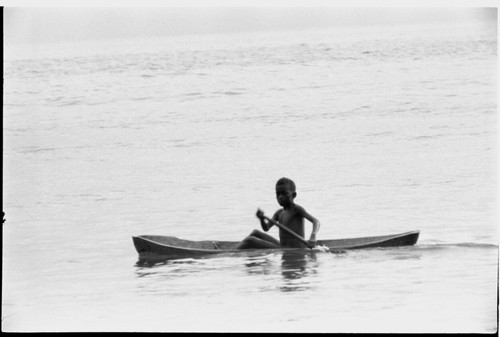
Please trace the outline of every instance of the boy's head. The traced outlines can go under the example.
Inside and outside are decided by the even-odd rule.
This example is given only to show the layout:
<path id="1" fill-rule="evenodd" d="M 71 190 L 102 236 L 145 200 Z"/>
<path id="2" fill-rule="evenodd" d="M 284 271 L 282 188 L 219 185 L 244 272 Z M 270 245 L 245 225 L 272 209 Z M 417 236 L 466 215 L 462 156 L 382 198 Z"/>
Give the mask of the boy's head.
<path id="1" fill-rule="evenodd" d="M 279 179 L 276 184 L 276 188 L 279 186 L 288 187 L 291 191 L 292 192 L 296 192 L 296 186 L 294 182 L 291 179 L 283 177 L 284 178 Z"/>
<path id="2" fill-rule="evenodd" d="M 294 198 L 297 196 L 295 183 L 291 179 L 285 178 L 280 178 L 276 184 L 276 195 L 278 203 L 282 206 L 288 206 L 293 204 Z"/>

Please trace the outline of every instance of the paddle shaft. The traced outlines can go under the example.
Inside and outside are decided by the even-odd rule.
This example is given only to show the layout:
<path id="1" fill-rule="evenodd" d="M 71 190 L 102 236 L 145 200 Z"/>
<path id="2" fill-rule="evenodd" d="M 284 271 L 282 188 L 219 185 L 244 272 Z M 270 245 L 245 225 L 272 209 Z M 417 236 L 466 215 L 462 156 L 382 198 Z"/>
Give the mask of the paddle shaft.
<path id="1" fill-rule="evenodd" d="M 264 218 L 273 224 L 277 226 L 281 229 L 285 231 L 290 234 L 310 248 L 310 243 L 298 234 L 286 227 L 280 223 L 264 215 L 263 214 L 263 218 Z"/>

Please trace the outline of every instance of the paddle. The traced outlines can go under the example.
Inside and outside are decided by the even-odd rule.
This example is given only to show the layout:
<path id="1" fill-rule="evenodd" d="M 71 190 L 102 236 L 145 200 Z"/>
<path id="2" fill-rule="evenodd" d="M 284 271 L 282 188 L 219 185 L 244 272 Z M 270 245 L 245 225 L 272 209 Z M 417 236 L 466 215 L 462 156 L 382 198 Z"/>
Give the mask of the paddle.
<path id="1" fill-rule="evenodd" d="M 306 240 L 298 234 L 286 227 L 280 223 L 266 216 L 262 213 L 262 217 L 267 220 L 271 223 L 277 226 L 281 229 L 285 231 L 290 234 L 303 243 L 309 248 L 311 249 L 315 247 L 315 245 L 311 245 L 311 243 Z"/>

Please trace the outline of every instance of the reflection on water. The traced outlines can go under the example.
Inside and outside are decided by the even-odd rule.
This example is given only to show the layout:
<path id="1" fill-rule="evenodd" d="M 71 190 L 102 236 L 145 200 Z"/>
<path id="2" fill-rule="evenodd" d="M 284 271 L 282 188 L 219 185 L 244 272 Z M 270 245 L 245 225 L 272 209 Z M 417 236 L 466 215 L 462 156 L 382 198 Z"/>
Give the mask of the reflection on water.
<path id="1" fill-rule="evenodd" d="M 288 292 L 310 290 L 313 286 L 312 277 L 317 276 L 319 263 L 316 254 L 330 254 L 328 253 L 308 251 L 291 251 L 271 252 L 263 250 L 258 252 L 247 252 L 235 254 L 222 254 L 218 256 L 208 256 L 204 258 L 174 259 L 140 259 L 135 265 L 135 276 L 139 279 L 148 279 L 149 286 L 143 283 L 139 286 L 142 290 L 144 286 L 150 287 L 149 291 L 159 291 L 152 279 L 163 280 L 169 279 L 171 283 L 175 283 L 177 279 L 183 279 L 187 276 L 199 275 L 199 280 L 215 273 L 223 284 L 228 278 L 235 277 L 242 278 L 241 283 L 254 288 L 261 288 L 261 290 L 278 290 L 282 292 Z M 273 279 L 274 286 L 270 287 L 269 278 Z"/>
<path id="2" fill-rule="evenodd" d="M 164 259 L 156 259 L 158 260 L 152 259 L 139 259 L 134 266 L 144 268 L 149 268 L 161 265 L 168 263 L 168 260 Z"/>
<path id="3" fill-rule="evenodd" d="M 219 296 L 221 289 L 229 293 L 250 293 L 255 292 L 286 293 L 308 291 L 317 289 L 329 279 L 336 278 L 337 273 L 345 275 L 351 273 L 364 273 L 371 267 L 386 271 L 395 266 L 399 270 L 403 264 L 411 271 L 422 270 L 425 264 L 441 258 L 442 254 L 451 254 L 463 256 L 464 246 L 436 245 L 421 245 L 423 246 L 380 248 L 348 251 L 342 254 L 336 254 L 303 250 L 304 251 L 271 251 L 267 250 L 249 251 L 197 258 L 142 260 L 137 261 L 134 272 L 139 292 L 143 294 L 160 294 L 176 296 L 183 294 L 195 294 L 209 296 Z M 370 261 L 370 267 L 366 268 L 366 261 Z M 467 247 L 468 250 L 479 249 L 474 247 Z M 490 247 L 497 249 L 496 245 Z M 488 246 L 481 249 L 491 248 Z"/>
<path id="4" fill-rule="evenodd" d="M 245 263 L 248 275 L 269 275 L 273 273 L 281 274 L 282 278 L 280 284 L 277 288 L 283 292 L 299 291 L 304 290 L 311 289 L 312 285 L 309 277 L 317 273 L 318 264 L 315 252 L 303 250 L 305 251 L 284 251 L 279 254 L 272 255 L 258 259 L 253 259 Z M 276 260 L 275 256 L 279 256 L 279 261 Z"/>
<path id="5" fill-rule="evenodd" d="M 249 275 L 282 275 L 282 281 L 278 287 L 279 290 L 285 292 L 309 289 L 311 288 L 307 281 L 307 276 L 316 273 L 316 256 L 314 252 L 304 251 L 284 251 L 279 254 L 272 254 L 258 258 L 256 257 L 250 258 L 245 262 L 246 272 Z M 279 260 L 275 259 L 279 256 Z"/>
<path id="6" fill-rule="evenodd" d="M 299 251 L 301 252 L 283 252 L 281 259 L 281 274 L 283 277 L 283 284 L 279 289 L 284 292 L 301 291 L 311 289 L 312 285 L 308 277 L 317 273 L 317 267 L 318 265 L 315 252 Z"/>

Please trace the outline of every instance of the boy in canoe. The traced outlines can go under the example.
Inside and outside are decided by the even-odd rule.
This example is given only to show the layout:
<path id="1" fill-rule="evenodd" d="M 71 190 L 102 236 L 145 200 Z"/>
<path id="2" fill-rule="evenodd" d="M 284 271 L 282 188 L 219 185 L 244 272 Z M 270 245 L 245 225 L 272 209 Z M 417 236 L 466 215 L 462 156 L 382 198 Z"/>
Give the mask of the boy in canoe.
<path id="1" fill-rule="evenodd" d="M 266 232 L 277 222 L 304 238 L 304 219 L 308 220 L 314 225 L 307 246 L 314 246 L 316 242 L 316 235 L 320 227 L 320 222 L 302 207 L 294 203 L 294 200 L 297 195 L 295 183 L 291 179 L 285 178 L 280 178 L 276 184 L 276 197 L 279 204 L 283 208 L 278 210 L 273 216 L 271 220 L 267 219 L 262 211 L 258 210 L 256 214 L 260 221 L 262 228 Z M 302 248 L 306 247 L 305 240 L 300 240 L 290 233 L 280 228 L 279 235 L 280 241 L 265 233 L 255 230 L 235 247 L 238 249 L 261 248 Z"/>

